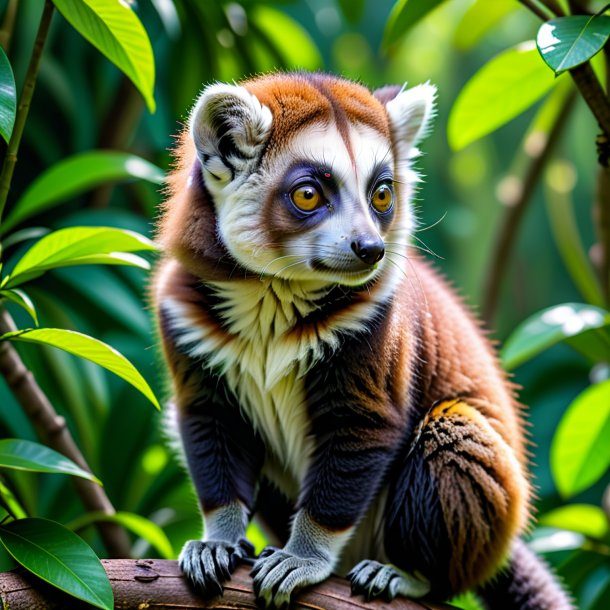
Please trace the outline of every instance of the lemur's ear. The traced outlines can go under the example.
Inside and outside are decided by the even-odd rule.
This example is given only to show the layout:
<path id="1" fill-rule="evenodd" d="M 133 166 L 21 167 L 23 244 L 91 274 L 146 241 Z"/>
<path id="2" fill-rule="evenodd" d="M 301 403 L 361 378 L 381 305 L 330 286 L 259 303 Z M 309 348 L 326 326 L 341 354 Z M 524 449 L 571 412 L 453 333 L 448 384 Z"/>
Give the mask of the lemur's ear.
<path id="1" fill-rule="evenodd" d="M 210 185 L 225 186 L 238 175 L 247 170 L 252 163 L 256 161 L 270 129 L 272 121 L 271 111 L 243 87 L 219 83 L 205 87 L 190 116 L 190 129 L 197 151 L 198 156 Z"/>
<path id="2" fill-rule="evenodd" d="M 392 132 L 395 142 L 407 151 L 411 150 L 427 133 L 435 113 L 436 87 L 428 82 L 409 89 L 393 87 L 385 87 L 375 92 L 375 97 L 385 104 L 389 118 Z"/>

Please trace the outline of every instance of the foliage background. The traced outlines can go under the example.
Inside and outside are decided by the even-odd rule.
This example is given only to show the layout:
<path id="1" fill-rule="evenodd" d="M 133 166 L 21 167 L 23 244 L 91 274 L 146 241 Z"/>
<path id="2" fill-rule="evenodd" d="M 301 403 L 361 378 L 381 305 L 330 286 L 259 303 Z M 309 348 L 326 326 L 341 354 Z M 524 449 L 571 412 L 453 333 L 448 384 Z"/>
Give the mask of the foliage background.
<path id="1" fill-rule="evenodd" d="M 276 68 L 322 69 L 358 79 L 373 88 L 389 83 L 432 81 L 439 87 L 438 117 L 419 164 L 425 178 L 416 201 L 426 246 L 438 255 L 436 262 L 475 309 L 481 303 L 485 273 L 510 194 L 529 159 L 523 151 L 523 135 L 535 115 L 536 106 L 502 128 L 456 153 L 448 146 L 447 127 L 450 110 L 464 84 L 492 55 L 535 36 L 540 22 L 513 0 L 491 3 L 456 0 L 442 4 L 404 35 L 390 54 L 381 52 L 384 30 L 394 4 L 393 0 L 328 1 L 322 0 L 245 0 L 227 3 L 192 0 L 140 0 L 133 5 L 152 41 L 156 64 L 156 114 L 150 114 L 135 87 L 56 13 L 53 20 L 9 201 L 9 206 L 43 170 L 75 153 L 101 148 L 134 152 L 164 169 L 170 168 L 172 143 L 202 85 L 217 80 L 232 80 Z M 164 444 L 161 420 L 140 394 L 95 366 L 55 350 L 20 345 L 21 354 L 69 426 L 116 508 L 145 516 L 163 527 L 176 551 L 200 530 L 200 518 L 186 478 Z M 106 341 L 128 356 L 161 397 L 166 395 L 146 293 L 147 276 L 138 269 L 89 266 L 54 271 L 33 282 L 28 291 L 38 309 L 41 326 L 73 328 Z M 550 191 L 541 184 L 534 193 L 507 270 L 492 333 L 502 342 L 528 315 L 555 304 L 582 300 L 560 259 L 544 205 Z M 564 411 L 591 380 L 591 363 L 560 343 L 515 370 L 523 402 L 529 405 L 533 473 L 537 488 L 536 505 L 541 516 L 567 503 L 557 492 L 550 470 L 550 444 Z M 153 235 L 154 220 L 162 195 L 160 186 L 143 181 L 101 185 L 23 224 L 54 228 L 79 225 L 117 226 Z M 584 244 L 589 248 L 595 241 L 591 219 L 596 179 L 595 122 L 584 103 L 578 99 L 549 168 L 552 183 L 572 201 Z M 534 535 L 572 588 L 582 608 L 601 609 L 610 599 L 610 567 L 607 532 L 599 539 L 539 528 Z M 30 516 L 44 516 L 66 524 L 83 512 L 67 477 L 12 472 L 3 475 Z M 20 90 L 43 4 L 37 0 L 21 0 L 8 52 Z M 37 440 L 33 430 L 4 384 L 0 381 L 0 436 Z M 597 483 L 568 501 L 599 506 L 610 478 L 607 472 Z M 501 4 L 507 9 L 491 27 L 478 33 L 468 18 L 471 5 L 491 17 Z M 157 553 L 142 539 L 133 537 L 134 555 L 153 556 Z M 7 305 L 21 327 L 31 325 L 23 311 Z M 82 535 L 103 554 L 93 529 L 82 530 Z M 5 261 L 19 255 L 25 244 L 5 249 Z M 597 380 L 607 377 L 607 366 L 597 368 Z M 0 2 L 0 15 L 5 15 L 11 2 Z"/>

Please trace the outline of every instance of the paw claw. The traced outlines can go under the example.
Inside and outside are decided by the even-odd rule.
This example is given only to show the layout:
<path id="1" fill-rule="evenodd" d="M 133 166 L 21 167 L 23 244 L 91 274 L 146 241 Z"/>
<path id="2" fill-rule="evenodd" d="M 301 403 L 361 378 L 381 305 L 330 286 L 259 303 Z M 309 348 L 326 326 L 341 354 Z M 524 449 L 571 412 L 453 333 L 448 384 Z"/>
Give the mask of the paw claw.
<path id="1" fill-rule="evenodd" d="M 179 562 L 180 568 L 194 588 L 206 597 L 212 597 L 223 594 L 223 582 L 230 580 L 231 573 L 241 559 L 243 551 L 237 547 L 223 541 L 206 541 L 206 542 L 191 540 L 185 544 L 180 555 Z"/>

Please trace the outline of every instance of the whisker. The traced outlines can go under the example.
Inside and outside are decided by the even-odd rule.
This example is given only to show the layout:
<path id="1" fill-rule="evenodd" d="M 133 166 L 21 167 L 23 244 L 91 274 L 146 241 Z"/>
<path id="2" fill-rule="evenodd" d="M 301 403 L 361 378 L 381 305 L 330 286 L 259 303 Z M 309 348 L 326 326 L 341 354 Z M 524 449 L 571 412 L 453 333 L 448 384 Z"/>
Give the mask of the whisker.
<path id="1" fill-rule="evenodd" d="M 421 228 L 417 228 L 414 232 L 421 232 L 426 231 L 435 227 L 441 223 L 446 217 L 448 212 L 446 210 L 441 217 L 436 221 L 432 224 Z"/>

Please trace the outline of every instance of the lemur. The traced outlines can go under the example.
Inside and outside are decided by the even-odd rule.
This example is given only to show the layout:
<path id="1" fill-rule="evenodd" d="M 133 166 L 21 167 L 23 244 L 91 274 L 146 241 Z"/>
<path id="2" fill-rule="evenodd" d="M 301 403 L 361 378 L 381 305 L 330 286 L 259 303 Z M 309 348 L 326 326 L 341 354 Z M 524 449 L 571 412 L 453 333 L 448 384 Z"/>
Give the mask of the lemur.
<path id="1" fill-rule="evenodd" d="M 444 599 L 474 587 L 487 607 L 497 610 L 567 610 L 574 607 L 553 576 L 520 539 L 530 515 L 530 485 L 527 474 L 522 415 L 513 390 L 478 322 L 431 266 L 417 255 L 409 242 L 416 225 L 411 200 L 419 178 L 412 165 L 433 116 L 435 89 L 430 83 L 408 88 L 386 87 L 373 93 L 359 84 L 322 73 L 276 73 L 233 84 L 212 83 L 200 94 L 177 148 L 177 167 L 169 178 L 169 195 L 157 231 L 165 255 L 156 273 L 153 290 L 163 348 L 173 386 L 172 412 L 203 515 L 205 539 L 187 541 L 178 562 L 191 583 L 206 595 L 220 594 L 236 565 L 254 552 L 245 538 L 247 524 L 256 515 L 278 541 L 253 560 L 253 587 L 259 603 L 268 608 L 287 607 L 295 590 L 325 580 L 333 571 L 350 576 L 353 593 L 391 601 L 396 595 Z"/>

